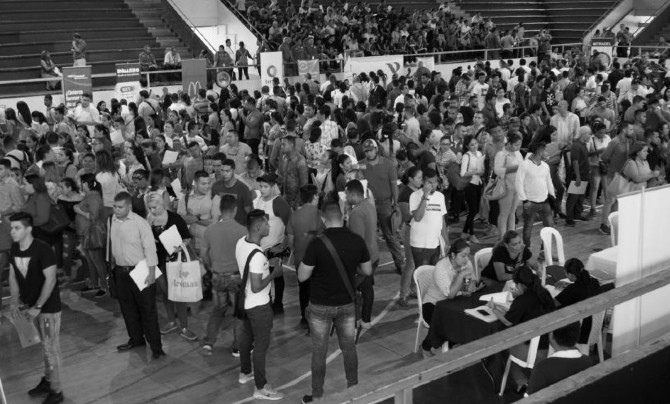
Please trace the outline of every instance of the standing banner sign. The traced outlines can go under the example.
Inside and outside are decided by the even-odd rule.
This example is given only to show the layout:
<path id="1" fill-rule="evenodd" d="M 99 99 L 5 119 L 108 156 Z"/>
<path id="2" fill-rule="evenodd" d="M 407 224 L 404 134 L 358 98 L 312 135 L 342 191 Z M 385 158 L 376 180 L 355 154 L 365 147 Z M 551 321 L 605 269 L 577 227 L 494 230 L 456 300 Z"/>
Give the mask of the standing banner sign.
<path id="1" fill-rule="evenodd" d="M 591 41 L 591 51 L 598 51 L 598 57 L 601 61 L 605 67 L 609 67 L 612 61 L 614 44 L 615 38 L 593 38 Z"/>
<path id="2" fill-rule="evenodd" d="M 311 74 L 312 78 L 318 78 L 320 73 L 319 64 L 319 60 L 299 60 L 298 63 L 299 76 L 303 76 L 307 73 Z"/>
<path id="3" fill-rule="evenodd" d="M 207 72 L 206 59 L 189 59 L 185 60 L 182 60 L 182 79 L 183 91 L 187 93 L 191 99 L 195 97 L 200 89 L 205 89 L 207 84 Z"/>
<path id="4" fill-rule="evenodd" d="M 280 85 L 283 85 L 284 71 L 282 52 L 261 52 L 261 85 L 266 85 L 271 87 L 274 76 L 279 79 Z"/>
<path id="5" fill-rule="evenodd" d="M 92 93 L 92 66 L 83 66 L 79 67 L 63 67 L 62 87 L 66 109 L 74 110 L 81 99 L 84 93 Z"/>
<path id="6" fill-rule="evenodd" d="M 355 57 L 349 58 L 346 62 L 344 71 L 346 76 L 349 77 L 363 73 L 369 74 L 372 71 L 377 72 L 378 70 L 382 70 L 390 80 L 393 74 L 397 74 L 402 75 L 403 63 L 403 55 L 386 55 L 384 56 L 360 57 Z"/>
<path id="7" fill-rule="evenodd" d="M 125 99 L 130 102 L 134 102 L 138 99 L 140 90 L 140 63 L 116 63 L 116 72 L 117 82 L 115 86 L 115 97 L 118 99 Z"/>

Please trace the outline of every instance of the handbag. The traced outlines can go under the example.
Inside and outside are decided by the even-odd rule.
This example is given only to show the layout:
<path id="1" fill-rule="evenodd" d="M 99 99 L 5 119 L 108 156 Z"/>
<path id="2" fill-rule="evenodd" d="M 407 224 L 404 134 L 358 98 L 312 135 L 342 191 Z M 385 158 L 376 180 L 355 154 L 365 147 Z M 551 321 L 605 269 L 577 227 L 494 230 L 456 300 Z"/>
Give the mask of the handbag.
<path id="1" fill-rule="evenodd" d="M 62 231 L 68 227 L 71 221 L 66 212 L 64 207 L 60 205 L 51 203 L 50 207 L 49 216 L 47 223 L 41 226 L 42 230 L 48 233 L 54 234 Z"/>
<path id="2" fill-rule="evenodd" d="M 87 250 L 104 248 L 106 244 L 107 230 L 105 222 L 95 222 L 90 224 L 89 228 L 83 236 L 82 243 L 82 248 Z"/>
<path id="3" fill-rule="evenodd" d="M 199 260 L 192 260 L 187 248 L 183 248 L 186 261 L 182 263 L 182 253 L 179 251 L 176 262 L 166 262 L 166 273 L 168 285 L 168 300 L 175 302 L 180 302 L 193 303 L 201 301 L 203 297 L 201 268 Z"/>
<path id="4" fill-rule="evenodd" d="M 464 176 L 466 177 L 460 175 L 460 166 L 457 162 L 453 162 L 448 165 L 446 170 L 446 174 L 449 184 L 459 191 L 464 190 L 470 182 L 473 176 Z M 469 168 L 470 159 L 468 155 L 468 162 L 466 172 Z"/>
<path id="5" fill-rule="evenodd" d="M 506 182 L 504 176 L 502 178 L 495 174 L 495 178 L 491 178 L 485 188 L 484 193 L 484 198 L 490 201 L 494 201 L 502 199 L 506 194 L 507 191 L 506 186 Z M 504 162 L 505 163 L 504 167 L 506 167 L 506 160 L 507 156 L 506 154 Z"/>
<path id="6" fill-rule="evenodd" d="M 253 257 L 258 253 L 262 253 L 261 249 L 254 249 L 247 258 L 243 272 L 243 276 L 237 296 L 233 313 L 234 318 L 241 320 L 245 320 L 248 318 L 244 306 L 245 301 L 246 297 L 246 285 L 248 281 L 249 269 L 250 262 Z"/>
<path id="7" fill-rule="evenodd" d="M 607 189 L 608 194 L 614 197 L 616 197 L 622 194 L 632 192 L 641 188 L 631 180 L 624 175 L 623 172 L 625 168 L 628 163 L 626 163 L 620 172 L 616 172 L 612 180 L 608 186 Z"/>

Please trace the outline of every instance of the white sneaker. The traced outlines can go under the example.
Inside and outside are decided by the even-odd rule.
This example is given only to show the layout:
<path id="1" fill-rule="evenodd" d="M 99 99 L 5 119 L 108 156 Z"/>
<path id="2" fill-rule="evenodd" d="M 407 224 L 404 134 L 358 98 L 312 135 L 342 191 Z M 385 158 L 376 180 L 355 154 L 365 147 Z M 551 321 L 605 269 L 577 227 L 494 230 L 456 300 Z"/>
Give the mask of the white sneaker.
<path id="1" fill-rule="evenodd" d="M 274 401 L 283 399 L 284 395 L 278 392 L 274 389 L 268 384 L 266 384 L 263 389 L 259 390 L 256 387 L 254 390 L 253 398 L 257 399 L 261 399 Z"/>
<path id="2" fill-rule="evenodd" d="M 251 372 L 248 374 L 240 373 L 238 380 L 239 383 L 241 384 L 245 384 L 249 382 L 254 380 L 254 374 L 255 373 Z"/>

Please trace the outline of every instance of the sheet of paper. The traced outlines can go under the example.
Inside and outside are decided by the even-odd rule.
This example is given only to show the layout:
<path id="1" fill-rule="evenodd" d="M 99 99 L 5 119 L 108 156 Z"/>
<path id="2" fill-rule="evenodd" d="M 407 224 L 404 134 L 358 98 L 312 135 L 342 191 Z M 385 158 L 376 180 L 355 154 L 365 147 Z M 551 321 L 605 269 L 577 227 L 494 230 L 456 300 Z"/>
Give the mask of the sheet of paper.
<path id="1" fill-rule="evenodd" d="M 585 194 L 588 183 L 587 181 L 581 181 L 579 187 L 576 186 L 576 182 L 575 181 L 571 181 L 568 190 L 568 194 L 572 194 L 581 195 Z"/>
<path id="2" fill-rule="evenodd" d="M 494 303 L 504 304 L 508 303 L 512 301 L 511 295 L 509 292 L 505 291 L 503 292 L 493 293 L 480 296 L 479 300 L 482 301 L 488 302 L 492 300 L 493 300 Z"/>
<path id="3" fill-rule="evenodd" d="M 159 239 L 163 245 L 169 255 L 173 254 L 176 250 L 179 247 L 183 244 L 183 240 L 175 224 L 164 231 L 159 235 Z"/>
<path id="4" fill-rule="evenodd" d="M 181 180 L 178 178 L 171 182 L 171 187 L 172 187 L 175 194 L 179 198 L 181 197 L 182 193 Z"/>
<path id="5" fill-rule="evenodd" d="M 497 321 L 498 319 L 489 307 L 485 305 L 472 309 L 468 309 L 464 310 L 465 313 L 486 322 L 491 323 Z M 483 314 L 484 311 L 487 314 Z"/>
<path id="6" fill-rule="evenodd" d="M 137 286 L 140 291 L 144 290 L 147 286 L 145 283 L 146 279 L 149 274 L 149 268 L 147 264 L 146 260 L 141 260 L 129 274 Z M 157 266 L 154 267 L 155 275 L 155 280 L 163 274 L 160 271 Z"/>
<path id="7" fill-rule="evenodd" d="M 174 163 L 178 160 L 179 153 L 174 151 L 166 150 L 164 156 L 162 163 L 164 165 L 166 165 Z"/>
<path id="8" fill-rule="evenodd" d="M 125 140 L 120 130 L 115 130 L 110 133 L 110 138 L 113 145 L 124 144 Z"/>

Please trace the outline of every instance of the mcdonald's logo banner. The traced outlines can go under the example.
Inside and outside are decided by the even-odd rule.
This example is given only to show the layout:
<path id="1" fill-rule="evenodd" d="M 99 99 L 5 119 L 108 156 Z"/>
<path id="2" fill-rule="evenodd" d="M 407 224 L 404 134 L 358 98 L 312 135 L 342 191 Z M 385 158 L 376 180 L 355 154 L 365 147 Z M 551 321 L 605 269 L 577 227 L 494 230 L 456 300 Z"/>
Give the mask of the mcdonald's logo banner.
<path id="1" fill-rule="evenodd" d="M 182 79 L 183 91 L 187 93 L 192 98 L 196 95 L 199 89 L 205 89 L 207 84 L 206 63 L 206 59 L 189 59 L 185 60 L 182 60 Z"/>

